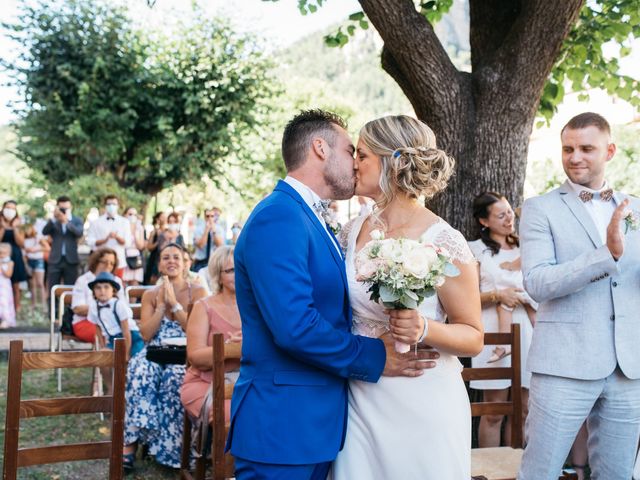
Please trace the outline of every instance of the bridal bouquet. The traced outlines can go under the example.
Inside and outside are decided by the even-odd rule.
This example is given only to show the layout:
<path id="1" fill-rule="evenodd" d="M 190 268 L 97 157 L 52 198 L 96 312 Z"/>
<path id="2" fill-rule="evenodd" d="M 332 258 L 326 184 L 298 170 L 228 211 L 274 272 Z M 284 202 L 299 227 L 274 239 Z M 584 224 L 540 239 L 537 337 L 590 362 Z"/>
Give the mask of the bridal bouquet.
<path id="1" fill-rule="evenodd" d="M 375 302 L 381 302 L 388 309 L 416 309 L 425 298 L 434 295 L 437 288 L 444 284 L 446 277 L 456 277 L 460 271 L 451 263 L 449 253 L 443 249 L 415 240 L 400 238 L 385 239 L 381 230 L 375 230 L 370 233 L 372 238 L 360 251 L 355 258 L 356 279 L 369 285 L 370 299 Z M 395 347 L 399 353 L 407 353 L 410 346 L 397 341 Z"/>

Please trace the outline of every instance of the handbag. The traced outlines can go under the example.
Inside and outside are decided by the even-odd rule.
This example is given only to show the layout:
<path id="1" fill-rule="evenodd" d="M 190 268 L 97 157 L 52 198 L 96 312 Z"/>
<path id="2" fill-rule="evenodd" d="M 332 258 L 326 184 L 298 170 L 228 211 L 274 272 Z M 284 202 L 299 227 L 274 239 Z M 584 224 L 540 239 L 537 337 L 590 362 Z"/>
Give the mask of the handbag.
<path id="1" fill-rule="evenodd" d="M 129 269 L 134 270 L 139 269 L 143 267 L 143 259 L 142 255 L 139 250 L 135 249 L 127 249 L 126 254 L 130 254 L 136 252 L 134 255 L 126 255 L 125 260 L 126 258 L 126 263 Z"/>
<path id="2" fill-rule="evenodd" d="M 147 347 L 146 356 L 147 360 L 161 365 L 176 364 L 184 365 L 186 361 L 186 346 L 166 345 L 148 345 Z"/>

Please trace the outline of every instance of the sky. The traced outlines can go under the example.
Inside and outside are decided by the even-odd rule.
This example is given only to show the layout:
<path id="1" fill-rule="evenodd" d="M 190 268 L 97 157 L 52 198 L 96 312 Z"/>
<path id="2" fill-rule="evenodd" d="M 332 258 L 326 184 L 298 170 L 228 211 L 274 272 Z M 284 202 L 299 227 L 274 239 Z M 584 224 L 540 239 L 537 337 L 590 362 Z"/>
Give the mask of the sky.
<path id="1" fill-rule="evenodd" d="M 225 16 L 230 19 L 237 30 L 255 33 L 267 40 L 265 48 L 270 50 L 289 45 L 304 36 L 346 19 L 349 14 L 362 10 L 356 0 L 328 0 L 325 7 L 313 14 L 302 16 L 297 7 L 297 0 L 281 0 L 277 2 L 258 0 L 203 0 L 201 3 L 208 14 Z M 189 8 L 190 2 L 183 0 L 156 0 L 153 8 L 149 9 L 145 0 L 128 0 L 128 4 L 136 21 L 153 26 L 161 25 L 169 18 L 176 18 Z M 9 80 L 5 72 L 0 71 L 0 125 L 8 123 L 13 117 L 7 102 L 15 99 L 18 94 L 15 89 L 4 85 Z M 2 4 L 0 11 L 0 22 L 14 21 L 19 7 L 23 0 L 0 0 Z M 0 57 L 5 58 L 14 58 L 17 47 L 4 36 L 0 36 Z M 124 3 L 124 0 L 105 0 L 115 5 Z"/>

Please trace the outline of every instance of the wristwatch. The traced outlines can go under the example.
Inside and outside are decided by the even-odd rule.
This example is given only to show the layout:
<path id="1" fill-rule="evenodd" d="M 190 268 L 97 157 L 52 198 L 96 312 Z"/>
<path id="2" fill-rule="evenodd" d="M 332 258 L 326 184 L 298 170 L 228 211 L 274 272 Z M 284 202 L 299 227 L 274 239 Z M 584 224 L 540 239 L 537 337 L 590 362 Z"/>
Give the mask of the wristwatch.
<path id="1" fill-rule="evenodd" d="M 175 303 L 177 304 L 173 306 L 171 310 L 174 314 L 180 311 L 183 311 L 184 309 L 180 303 Z"/>

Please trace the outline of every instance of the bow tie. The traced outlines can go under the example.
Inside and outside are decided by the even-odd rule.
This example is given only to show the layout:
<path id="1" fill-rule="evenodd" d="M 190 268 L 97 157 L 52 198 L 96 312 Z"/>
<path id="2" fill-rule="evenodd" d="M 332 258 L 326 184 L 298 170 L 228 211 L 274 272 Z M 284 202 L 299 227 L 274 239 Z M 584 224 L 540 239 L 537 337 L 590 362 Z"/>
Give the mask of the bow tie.
<path id="1" fill-rule="evenodd" d="M 592 192 L 584 190 L 580 191 L 579 195 L 578 195 L 581 200 L 585 203 L 594 199 L 599 199 L 603 201 L 607 202 L 611 200 L 613 196 L 613 189 L 606 189 L 599 192 Z"/>
<path id="2" fill-rule="evenodd" d="M 109 304 L 103 305 L 98 304 L 97 306 L 98 310 L 106 308 L 110 308 L 110 305 Z"/>
<path id="3" fill-rule="evenodd" d="M 110 221 L 114 221 L 116 220 L 112 217 L 107 217 L 107 220 Z"/>

